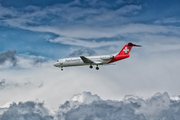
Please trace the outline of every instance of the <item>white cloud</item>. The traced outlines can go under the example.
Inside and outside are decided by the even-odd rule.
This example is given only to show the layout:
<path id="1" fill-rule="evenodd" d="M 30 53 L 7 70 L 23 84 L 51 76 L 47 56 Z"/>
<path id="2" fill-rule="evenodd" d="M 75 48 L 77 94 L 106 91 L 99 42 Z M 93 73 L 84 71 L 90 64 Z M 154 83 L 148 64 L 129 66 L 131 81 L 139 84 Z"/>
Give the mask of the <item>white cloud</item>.
<path id="1" fill-rule="evenodd" d="M 11 68 L 12 68 L 12 62 L 14 66 L 14 69 L 27 69 L 29 68 L 41 66 L 44 62 L 48 60 L 47 58 L 40 56 L 31 55 L 25 54 L 20 54 L 16 55 L 16 51 L 6 51 L 8 52 L 0 53 L 0 62 L 1 62 L 0 66 L 0 70 L 7 70 Z"/>
<path id="2" fill-rule="evenodd" d="M 30 23 L 38 26 L 43 24 L 48 25 L 54 25 L 54 26 L 58 25 L 62 26 L 62 23 L 68 25 L 74 25 L 70 23 L 79 24 L 89 24 L 98 22 L 97 25 L 103 22 L 109 23 L 109 20 L 113 20 L 116 15 L 119 19 L 120 16 L 120 19 L 123 15 L 132 14 L 141 10 L 141 6 L 139 5 L 130 5 L 119 7 L 119 9 L 118 10 L 114 10 L 110 8 L 106 8 L 106 6 L 107 5 L 101 3 L 105 3 L 106 2 L 102 2 L 98 5 L 103 5 L 100 7 L 92 7 L 95 5 L 90 6 L 87 8 L 81 7 L 85 5 L 84 3 L 88 3 L 87 1 L 82 3 L 78 0 L 71 2 L 67 4 L 61 4 L 50 6 L 49 6 L 42 8 L 37 6 L 33 6 L 31 5 L 26 7 L 21 10 L 17 9 L 11 7 L 11 8 L 1 6 L 0 8 L 2 12 L 0 12 L 0 16 L 2 17 L 4 21 L 8 20 L 12 22 L 16 22 L 20 23 L 20 26 L 27 26 L 29 25 L 25 23 Z M 12 16 L 8 19 L 4 17 L 8 15 Z M 23 23 L 22 20 L 26 20 Z M 104 19 L 104 18 L 108 18 L 109 19 Z M 118 5 L 120 4 L 116 4 L 114 5 Z M 46 20 L 48 21 L 50 22 L 46 22 Z"/>
<path id="3" fill-rule="evenodd" d="M 158 20 L 157 20 L 153 23 L 158 24 L 169 24 L 176 23 L 180 23 L 180 20 L 176 18 L 170 17 L 172 18 L 165 18 Z"/>
<path id="4" fill-rule="evenodd" d="M 178 27 L 166 26 L 149 25 L 141 24 L 131 24 L 127 25 L 121 26 L 118 27 L 105 29 L 95 28 L 87 28 L 89 29 L 83 28 L 78 29 L 72 28 L 60 30 L 55 30 L 54 33 L 59 33 L 57 34 L 62 35 L 66 37 L 59 37 L 49 41 L 53 42 L 57 42 L 62 44 L 66 44 L 79 46 L 90 47 L 98 47 L 112 45 L 119 45 L 123 42 L 120 41 L 123 41 L 122 38 L 118 38 L 118 36 L 123 36 L 128 41 L 132 41 L 137 40 L 142 42 L 140 43 L 148 43 L 148 41 L 151 45 L 152 41 L 154 44 L 155 42 L 158 43 L 158 42 L 163 44 L 170 43 L 176 43 L 175 44 L 179 41 L 179 37 L 177 37 L 179 29 Z M 117 38 L 117 41 L 109 40 L 107 41 L 103 41 L 103 37 L 104 38 Z M 163 34 L 175 34 L 175 36 L 167 36 Z M 95 40 L 101 38 L 102 40 Z M 86 39 L 92 39 L 89 41 L 87 40 Z M 85 40 L 83 40 L 81 39 L 85 39 Z M 94 42 L 93 40 L 94 38 Z"/>
<path id="5" fill-rule="evenodd" d="M 83 92 L 83 94 L 78 94 L 74 95 L 71 99 L 72 102 L 77 102 L 85 104 L 89 104 L 95 101 L 100 101 L 101 99 L 99 96 L 95 95 L 93 95 L 89 92 Z"/>
<path id="6" fill-rule="evenodd" d="M 175 101 L 171 100 L 169 96 L 166 92 L 162 94 L 160 93 L 155 94 L 155 95 L 150 98 L 144 99 L 137 96 L 132 95 L 128 95 L 122 100 L 124 101 L 115 101 L 109 100 L 105 101 L 101 99 L 95 99 L 93 102 L 87 103 L 86 100 L 87 97 L 87 100 L 93 98 L 94 96 L 85 92 L 82 94 L 74 97 L 80 98 L 84 98 L 84 102 L 78 102 L 82 100 L 72 101 L 67 101 L 62 105 L 59 108 L 58 115 L 59 119 L 65 119 L 63 120 L 73 119 L 77 119 L 81 120 L 90 119 L 94 120 L 96 119 L 103 120 L 107 119 L 116 120 L 120 119 L 125 120 L 125 119 L 132 120 L 136 119 L 141 120 L 149 120 L 162 119 L 167 120 L 175 118 L 175 120 L 178 120 L 180 116 L 178 114 L 180 108 L 175 105 L 180 104 L 180 101 Z M 175 109 L 177 110 L 172 110 Z M 165 112 L 166 114 L 163 113 Z"/>
<path id="7" fill-rule="evenodd" d="M 58 104 L 63 102 L 68 99 L 73 95 L 85 91 L 90 91 L 99 95 L 104 99 L 113 99 L 117 100 L 122 99 L 123 96 L 130 93 L 135 93 L 143 96 L 147 95 L 151 95 L 158 91 L 162 92 L 167 91 L 172 95 L 179 94 L 177 90 L 179 89 L 179 68 L 180 66 L 178 53 L 179 53 L 178 44 L 174 45 L 168 45 L 168 40 L 164 39 L 166 42 L 165 44 L 161 44 L 149 43 L 149 40 L 145 41 L 143 45 L 141 41 L 135 43 L 140 44 L 144 47 L 138 48 L 133 48 L 130 54 L 130 58 L 114 63 L 117 65 L 107 66 L 101 66 L 99 71 L 89 69 L 89 66 L 81 67 L 76 67 L 64 68 L 63 72 L 59 69 L 54 67 L 53 64 L 56 60 L 49 60 L 44 63 L 40 66 L 33 66 L 32 63 L 35 57 L 36 56 L 22 55 L 23 56 L 18 55 L 19 59 L 18 66 L 16 66 L 20 69 L 11 69 L 7 68 L 0 71 L 1 80 L 4 79 L 10 83 L 23 83 L 28 80 L 32 83 L 32 86 L 15 88 L 11 89 L 6 89 L 0 92 L 0 96 L 7 96 L 1 99 L 0 105 L 13 101 L 17 102 L 22 101 L 33 100 L 37 98 L 41 100 L 45 100 L 48 106 L 55 109 Z M 97 54 L 109 54 L 119 52 L 125 44 L 126 42 L 120 43 L 119 47 L 111 48 L 111 52 L 106 50 L 105 51 L 101 50 L 96 51 Z M 43 85 L 40 89 L 39 87 L 42 83 Z M 28 97 L 23 97 L 28 94 Z"/>
<path id="8" fill-rule="evenodd" d="M 78 94 L 74 95 L 72 99 L 60 105 L 58 111 L 51 111 L 53 110 L 47 108 L 44 103 L 38 101 L 32 102 L 34 101 L 21 102 L 17 103 L 13 103 L 7 108 L 6 109 L 0 108 L 1 113 L 0 118 L 2 120 L 9 119 L 7 120 L 16 119 L 23 119 L 23 120 L 27 119 L 40 120 L 40 119 L 47 120 L 70 120 L 74 119 L 81 120 L 110 120 L 108 119 L 115 120 L 121 119 L 124 120 L 132 120 L 136 119 L 141 120 L 154 120 L 158 119 L 169 120 L 171 119 L 178 120 L 180 117 L 179 113 L 180 109 L 179 104 L 180 106 L 180 101 L 178 100 L 174 100 L 170 98 L 167 92 L 162 93 L 157 93 L 151 97 L 147 98 L 137 97 L 139 96 L 133 95 L 126 95 L 123 100 L 119 101 L 109 100 L 103 100 L 97 95 L 93 95 L 89 92 L 83 92 L 82 94 Z"/>
<path id="9" fill-rule="evenodd" d="M 54 67 L 53 64 L 56 60 L 48 60 L 39 67 L 32 65 L 34 57 L 17 56 L 20 61 L 18 63 L 19 69 L 6 69 L 2 68 L 0 73 L 1 79 L 5 79 L 10 82 L 21 83 L 29 79 L 35 85 L 27 88 L 22 87 L 15 89 L 11 89 L 0 91 L 0 95 L 5 97 L 1 98 L 0 106 L 8 102 L 17 102 L 21 101 L 24 102 L 36 99 L 45 100 L 48 107 L 56 109 L 60 102 L 61 104 L 73 95 L 85 91 L 90 91 L 99 95 L 104 99 L 111 99 L 118 100 L 122 99 L 124 95 L 131 93 L 136 93 L 137 95 L 144 96 L 151 95 L 158 91 L 162 92 L 167 91 L 172 95 L 178 94 L 179 86 L 179 70 L 180 66 L 179 59 L 179 32 L 180 28 L 176 26 L 168 26 L 136 23 L 131 23 L 129 18 L 124 17 L 127 13 L 134 14 L 134 9 L 136 12 L 142 10 L 141 6 L 132 6 L 132 5 L 119 8 L 120 11 L 116 13 L 112 10 L 106 8 L 90 9 L 91 8 L 85 10 L 77 7 L 70 7 L 70 5 L 57 5 L 43 8 L 26 7 L 27 11 L 31 10 L 40 9 L 40 11 L 29 13 L 14 12 L 14 19 L 4 19 L 1 24 L 4 24 L 23 29 L 40 32 L 49 32 L 60 36 L 50 40 L 50 36 L 45 39 L 48 40 L 63 44 L 88 47 L 96 47 L 109 46 L 104 50 L 96 50 L 97 54 L 107 54 L 119 52 L 126 43 L 130 41 L 143 46 L 142 48 L 132 48 L 131 57 L 125 60 L 115 63 L 117 65 L 111 66 L 101 66 L 99 71 L 89 69 L 88 66 L 84 67 L 66 68 L 61 73 L 60 69 Z M 150 101 L 141 99 L 144 106 L 139 110 L 134 111 L 129 106 L 122 108 L 128 110 L 124 112 L 131 112 L 133 116 L 141 117 L 140 113 L 148 108 L 147 113 L 142 113 L 151 120 L 154 109 L 159 101 L 154 102 L 152 108 L 149 104 L 153 98 Z M 164 111 L 158 114 L 162 114 L 171 109 L 167 109 L 168 103 L 166 100 L 165 103 L 160 105 L 158 112 L 164 109 Z M 60 19 L 53 19 L 47 15 L 56 15 L 62 17 L 61 21 L 59 22 Z M 39 24 L 42 19 L 48 19 L 48 24 L 45 23 Z M 122 25 L 121 19 L 123 21 L 128 21 L 129 24 Z M 6 14 L 12 14 L 12 10 L 11 10 Z M 41 88 L 36 87 L 44 84 Z M 29 26 L 26 24 L 28 23 L 33 24 Z M 108 38 L 108 40 L 103 40 L 103 38 Z M 173 107 L 172 111 L 177 108 Z M 120 17 L 116 15 L 120 13 Z M 112 22 L 114 18 L 116 22 Z M 63 24 L 68 21 L 70 23 Z M 97 115 L 94 119 L 98 119 Z M 80 117 L 85 118 L 85 115 Z"/>
<path id="10" fill-rule="evenodd" d="M 19 104 L 14 103 L 10 105 L 10 106 L 0 117 L 1 120 L 28 120 L 26 119 L 33 120 L 31 119 L 36 120 L 53 120 L 54 118 L 51 114 L 49 110 L 46 108 L 45 108 L 43 103 L 37 102 L 28 101 L 23 103 L 21 102 L 17 103 Z"/>
<path id="11" fill-rule="evenodd" d="M 118 36 L 122 36 L 127 39 L 126 40 L 130 41 L 139 40 L 143 43 L 145 41 L 152 41 L 156 42 L 167 43 L 167 41 L 170 41 L 175 43 L 178 41 L 179 37 L 177 37 L 179 29 L 178 27 L 168 26 L 153 25 L 137 24 L 128 24 L 130 25 L 126 25 L 113 28 L 106 28 L 108 29 L 103 28 L 89 27 L 90 28 L 85 27 L 81 27 L 77 28 L 75 26 L 73 27 L 67 28 L 47 27 L 49 26 L 41 27 L 22 27 L 22 29 L 28 29 L 33 31 L 44 32 L 48 32 L 56 34 L 61 36 L 50 40 L 52 42 L 57 42 L 63 44 L 74 45 L 78 46 L 91 47 L 98 47 L 110 45 L 118 45 L 120 44 L 119 40 L 123 41 L 122 40 L 122 38 L 118 38 Z M 104 41 L 103 42 L 103 38 L 117 38 L 117 41 Z M 175 34 L 175 36 L 167 36 L 163 34 Z M 95 39 L 93 43 L 92 39 Z M 102 40 L 95 40 L 97 39 L 102 39 Z M 91 40 L 87 40 L 85 39 L 91 39 Z M 156 39 L 157 41 L 154 40 Z"/>
<path id="12" fill-rule="evenodd" d="M 41 8 L 34 6 L 28 6 L 22 9 L 26 12 L 25 13 L 18 11 L 14 7 L 12 11 L 11 9 L 9 10 L 13 13 L 15 10 L 16 12 L 12 18 L 8 19 L 4 18 L 5 19 L 1 20 L 1 25 L 5 24 L 6 25 L 34 31 L 45 32 L 51 32 L 61 36 L 74 38 L 98 38 L 103 36 L 104 34 L 104 37 L 110 37 L 114 36 L 114 34 L 110 34 L 113 28 L 109 30 L 103 31 L 102 27 L 104 23 L 107 27 L 107 25 L 113 23 L 109 21 L 113 21 L 114 17 L 118 17 L 122 22 L 122 19 L 128 20 L 123 16 L 126 15 L 126 14 L 141 10 L 141 6 L 139 5 L 131 5 L 123 6 L 123 7 L 116 10 L 105 8 L 89 8 L 85 9 L 81 7 L 74 6 L 74 5 L 79 4 L 84 4 L 82 3 L 78 3 L 81 1 L 74 1 L 74 2 L 67 4 L 62 4 Z M 89 26 L 100 26 L 98 27 L 92 28 Z M 7 9 L 9 8 L 3 7 L 1 8 L 3 9 Z M 82 25 L 82 28 L 78 26 Z M 48 21 L 50 22 L 45 22 Z"/>
<path id="13" fill-rule="evenodd" d="M 19 28 L 33 31 L 38 32 L 46 32 L 53 33 L 60 36 L 54 39 L 47 39 L 50 41 L 56 43 L 71 45 L 87 47 L 99 47 L 111 45 L 112 46 L 122 44 L 118 41 L 126 41 L 141 40 L 141 42 L 149 40 L 150 41 L 159 37 L 157 41 L 162 41 L 162 39 L 170 40 L 172 39 L 177 41 L 179 38 L 178 36 L 180 27 L 174 26 L 168 26 L 148 24 L 142 24 L 138 23 L 134 24 L 131 21 L 129 17 L 125 17 L 126 15 L 135 13 L 142 10 L 142 5 L 135 5 L 131 4 L 123 6 L 115 10 L 108 8 L 104 7 L 100 8 L 89 8 L 85 9 L 81 7 L 75 6 L 83 4 L 79 1 L 75 1 L 67 4 L 62 4 L 45 7 L 43 8 L 35 6 L 28 6 L 22 9 L 28 12 L 24 13 L 14 9 L 16 8 L 9 9 L 5 7 L 1 6 L 1 9 L 6 11 L 7 9 L 7 14 L 11 14 L 14 11 L 16 11 L 13 18 L 1 20 L 1 24 L 4 24 Z M 89 4 L 97 3 L 98 1 L 90 2 L 89 0 Z M 122 21 L 129 21 L 124 25 Z M 109 39 L 111 38 L 118 39 L 113 41 Z M 103 38 L 107 38 L 110 40 L 103 40 Z M 133 1 L 129 1 L 129 3 L 133 3 Z M 42 22 L 46 20 L 50 22 Z M 121 39 L 119 36 L 125 37 Z M 168 39 L 167 35 L 170 35 Z"/>
<path id="14" fill-rule="evenodd" d="M 91 48 L 92 46 L 92 48 L 105 46 L 112 45 L 116 45 L 122 43 L 121 41 L 103 41 L 99 42 L 93 41 L 86 41 L 73 38 L 62 37 L 58 37 L 58 38 L 53 39 L 55 40 L 50 40 L 50 42 L 58 43 L 71 45 L 80 46 L 87 47 Z"/>
<path id="15" fill-rule="evenodd" d="M 11 7 L 8 8 L 4 7 L 0 4 L 0 18 L 3 19 L 4 18 L 9 19 L 9 18 L 16 17 L 18 15 L 18 11 L 15 9 Z M 6 17 L 7 17 L 8 18 L 6 18 Z"/>
<path id="16" fill-rule="evenodd" d="M 134 14 L 136 12 L 141 10 L 142 8 L 142 6 L 140 5 L 129 5 L 125 6 L 117 10 L 116 9 L 117 14 L 122 15 L 127 15 L 129 13 Z"/>

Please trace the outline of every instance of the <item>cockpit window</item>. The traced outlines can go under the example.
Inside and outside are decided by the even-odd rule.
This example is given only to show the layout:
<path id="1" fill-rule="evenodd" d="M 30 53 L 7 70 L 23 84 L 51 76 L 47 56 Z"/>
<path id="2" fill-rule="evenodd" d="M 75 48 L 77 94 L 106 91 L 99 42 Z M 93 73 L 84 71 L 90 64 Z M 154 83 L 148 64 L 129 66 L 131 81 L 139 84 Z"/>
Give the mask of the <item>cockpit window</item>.
<path id="1" fill-rule="evenodd" d="M 59 60 L 56 61 L 59 62 Z"/>

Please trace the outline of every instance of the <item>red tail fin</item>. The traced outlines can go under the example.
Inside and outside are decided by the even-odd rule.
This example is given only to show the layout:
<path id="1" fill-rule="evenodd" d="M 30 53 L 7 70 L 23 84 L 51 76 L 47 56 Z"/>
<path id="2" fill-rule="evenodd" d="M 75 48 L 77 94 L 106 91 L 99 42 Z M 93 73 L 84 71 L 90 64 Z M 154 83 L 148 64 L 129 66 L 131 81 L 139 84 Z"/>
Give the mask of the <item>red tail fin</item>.
<path id="1" fill-rule="evenodd" d="M 118 54 L 119 55 L 128 55 L 130 52 L 133 46 L 139 46 L 131 43 L 127 43 L 129 44 L 126 44 L 123 48 Z"/>
<path id="2" fill-rule="evenodd" d="M 109 63 L 116 62 L 116 61 L 124 59 L 129 57 L 130 55 L 129 54 L 133 46 L 141 47 L 142 46 L 131 43 L 127 43 L 129 44 L 126 44 L 120 52 L 115 56 L 114 57 Z"/>

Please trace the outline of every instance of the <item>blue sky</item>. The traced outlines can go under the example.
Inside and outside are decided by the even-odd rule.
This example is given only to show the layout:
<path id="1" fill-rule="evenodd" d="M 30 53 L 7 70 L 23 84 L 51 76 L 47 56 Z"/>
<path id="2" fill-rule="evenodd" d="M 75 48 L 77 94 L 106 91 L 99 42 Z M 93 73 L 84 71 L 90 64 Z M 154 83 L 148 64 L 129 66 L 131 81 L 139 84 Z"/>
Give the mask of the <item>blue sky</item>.
<path id="1" fill-rule="evenodd" d="M 55 59 L 63 57 L 67 57 L 70 52 L 70 48 L 85 47 L 94 47 L 90 45 L 85 46 L 77 44 L 65 43 L 63 41 L 65 38 L 69 40 L 74 40 L 93 41 L 97 42 L 106 41 L 125 41 L 129 42 L 134 40 L 129 38 L 125 37 L 120 33 L 116 33 L 111 35 L 102 36 L 107 33 L 105 32 L 110 32 L 110 29 L 117 29 L 130 24 L 137 24 L 160 25 L 165 25 L 179 26 L 179 21 L 178 21 L 180 9 L 179 9 L 178 5 L 180 2 L 177 0 L 170 1 L 156 0 L 147 1 L 141 0 L 127 0 L 129 1 L 118 0 L 108 1 L 110 0 L 100 1 L 96 0 L 92 1 L 82 1 L 84 0 L 68 1 L 47 0 L 43 1 L 21 1 L 17 2 L 10 0 L 1 0 L 1 10 L 2 8 L 1 17 L 1 30 L 0 34 L 1 40 L 1 51 L 11 50 L 15 50 L 19 53 L 27 53 L 46 57 Z M 49 41 L 54 39 L 59 38 L 62 40 L 58 40 L 54 43 Z M 96 30 L 96 33 L 89 34 L 90 32 Z M 100 35 L 96 35 L 98 30 L 100 31 Z M 80 33 L 81 31 L 83 35 L 81 37 Z M 168 20 L 170 22 L 162 22 Z M 94 48 L 96 49 L 102 45 Z M 60 53 L 55 51 L 62 51 Z"/>
<path id="2" fill-rule="evenodd" d="M 151 102 L 151 99 L 142 101 L 143 97 L 154 96 L 152 98 L 159 96 L 157 101 L 162 98 L 170 101 L 161 106 L 168 106 L 172 102 L 171 98 L 175 96 L 179 99 L 179 88 L 180 50 L 180 15 L 179 0 L 87 0 L 24 0 L 0 0 L 0 96 L 7 96 L 1 97 L 0 106 L 4 106 L 10 110 L 8 104 L 14 102 L 16 103 L 23 102 L 21 105 L 15 104 L 11 106 L 19 109 L 19 106 L 29 104 L 29 101 L 45 101 L 44 104 L 52 111 L 57 111 L 59 105 L 70 99 L 75 94 L 82 93 L 88 96 L 90 94 L 83 91 L 87 91 L 100 96 L 102 100 L 114 100 L 121 101 L 127 94 L 136 94 L 130 97 L 135 97 L 143 103 Z M 89 69 L 89 66 L 64 68 L 63 73 L 52 65 L 57 59 L 77 55 L 97 55 L 118 53 L 127 42 L 132 42 L 143 46 L 140 48 L 133 48 L 128 59 L 117 62 L 113 65 L 105 66 L 100 66 L 100 70 Z M 157 115 L 151 111 L 157 111 L 156 104 L 149 111 L 141 112 L 150 108 L 144 104 L 140 111 L 144 116 L 150 118 Z M 0 107 L 0 119 L 3 114 L 2 107 Z M 153 96 L 158 91 L 165 94 L 157 94 Z M 162 107 L 163 111 L 167 108 Z M 136 115 L 136 112 L 131 115 Z M 140 96 L 139 99 L 136 95 Z"/>

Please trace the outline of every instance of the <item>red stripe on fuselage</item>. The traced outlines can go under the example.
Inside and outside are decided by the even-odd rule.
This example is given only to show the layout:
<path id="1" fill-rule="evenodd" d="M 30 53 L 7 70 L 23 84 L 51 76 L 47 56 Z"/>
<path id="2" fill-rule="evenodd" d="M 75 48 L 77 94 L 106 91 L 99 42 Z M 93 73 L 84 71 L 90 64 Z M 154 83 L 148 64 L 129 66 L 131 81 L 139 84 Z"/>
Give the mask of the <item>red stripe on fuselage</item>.
<path id="1" fill-rule="evenodd" d="M 108 63 L 111 63 L 124 59 L 129 57 L 131 55 L 127 54 L 125 55 L 118 55 L 114 56 L 114 58 Z"/>

